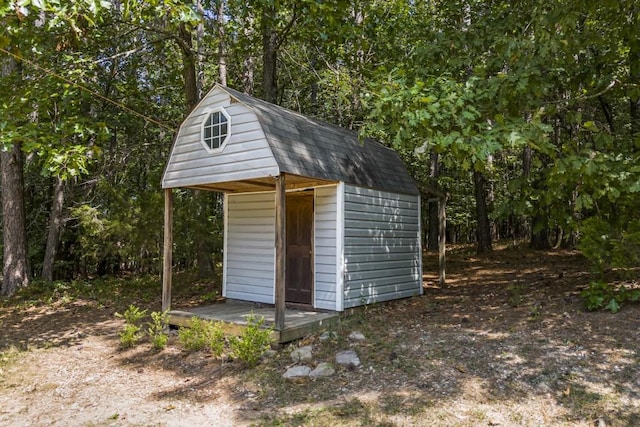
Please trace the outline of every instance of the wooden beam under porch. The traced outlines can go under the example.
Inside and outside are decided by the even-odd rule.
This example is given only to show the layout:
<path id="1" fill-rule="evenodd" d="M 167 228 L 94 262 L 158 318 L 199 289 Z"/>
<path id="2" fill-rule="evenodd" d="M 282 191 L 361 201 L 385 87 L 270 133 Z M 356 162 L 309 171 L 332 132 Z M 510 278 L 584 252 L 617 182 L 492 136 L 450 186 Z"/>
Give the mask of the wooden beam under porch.
<path id="1" fill-rule="evenodd" d="M 194 316 L 205 320 L 223 322 L 223 328 L 227 333 L 239 335 L 243 327 L 247 325 L 247 316 L 252 313 L 259 317 L 264 317 L 266 328 L 274 326 L 275 318 L 275 311 L 274 306 L 234 300 L 227 300 L 223 303 L 184 309 L 175 309 L 168 312 L 168 321 L 170 325 L 181 326 L 187 326 L 189 321 Z M 280 330 L 273 330 L 273 341 L 277 343 L 284 343 L 292 341 L 322 330 L 328 330 L 337 325 L 341 313 L 335 312 L 318 312 L 310 310 L 286 308 L 284 327 Z"/>

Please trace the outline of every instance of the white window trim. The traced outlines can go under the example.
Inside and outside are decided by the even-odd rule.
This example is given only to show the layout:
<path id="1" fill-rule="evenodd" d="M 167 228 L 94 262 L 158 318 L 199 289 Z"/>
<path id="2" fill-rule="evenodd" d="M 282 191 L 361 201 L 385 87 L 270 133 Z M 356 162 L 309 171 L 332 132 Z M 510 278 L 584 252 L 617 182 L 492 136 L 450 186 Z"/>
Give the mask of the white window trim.
<path id="1" fill-rule="evenodd" d="M 223 151 L 230 139 L 231 135 L 231 117 L 222 106 L 206 110 L 204 117 L 200 125 L 200 143 L 205 149 L 208 153 L 217 153 Z M 205 141 L 205 125 L 211 114 L 215 113 L 219 112 L 225 116 L 227 120 L 227 134 L 225 138 L 220 147 L 211 149 Z"/>

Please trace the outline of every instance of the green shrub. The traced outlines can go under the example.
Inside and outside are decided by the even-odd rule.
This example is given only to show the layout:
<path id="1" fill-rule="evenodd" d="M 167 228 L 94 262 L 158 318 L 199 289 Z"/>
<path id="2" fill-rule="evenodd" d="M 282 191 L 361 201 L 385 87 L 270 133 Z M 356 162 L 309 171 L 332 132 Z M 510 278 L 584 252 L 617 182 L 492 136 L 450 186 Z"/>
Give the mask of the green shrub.
<path id="1" fill-rule="evenodd" d="M 640 224 L 636 221 L 631 221 L 622 225 L 617 221 L 606 220 L 602 218 L 592 217 L 582 222 L 581 233 L 579 248 L 585 256 L 593 265 L 597 280 L 591 282 L 587 288 L 579 294 L 583 298 L 586 309 L 591 311 L 605 308 L 615 314 L 624 303 L 640 301 L 640 290 L 630 290 L 623 285 L 619 286 L 613 283 L 607 283 L 604 279 L 605 272 L 611 269 L 617 269 L 616 274 L 622 277 L 633 278 L 637 275 L 636 267 L 640 267 Z"/>
<path id="2" fill-rule="evenodd" d="M 126 324 L 123 330 L 119 333 L 120 339 L 120 343 L 123 348 L 129 348 L 134 346 L 139 340 L 143 336 L 140 332 L 140 327 L 136 325 L 132 325 Z"/>
<path id="3" fill-rule="evenodd" d="M 208 344 L 207 346 L 212 356 L 217 358 L 221 356 L 224 350 L 225 346 L 225 335 L 223 329 L 219 323 L 210 323 Z"/>
<path id="4" fill-rule="evenodd" d="M 152 344 L 155 349 L 161 350 L 165 348 L 168 342 L 168 336 L 165 332 L 166 327 L 167 329 L 168 324 L 167 320 L 168 310 L 163 312 L 152 312 L 151 317 L 152 321 L 147 323 L 148 324 L 147 333 L 150 339 Z"/>
<path id="5" fill-rule="evenodd" d="M 125 327 L 120 333 L 120 343 L 123 348 L 128 348 L 135 345 L 143 335 L 141 332 L 141 321 L 146 314 L 146 310 L 141 310 L 137 307 L 131 304 L 123 314 L 115 313 L 116 317 L 123 318 L 125 321 Z"/>
<path id="6" fill-rule="evenodd" d="M 592 264 L 599 275 L 611 268 L 631 268 L 640 267 L 640 224 L 636 221 L 631 221 L 624 226 L 617 225 L 609 220 L 593 217 L 582 221 L 581 226 L 581 235 L 578 247 L 584 255 Z"/>
<path id="7" fill-rule="evenodd" d="M 623 285 L 618 287 L 603 281 L 592 281 L 586 289 L 582 291 L 580 295 L 583 299 L 587 310 L 592 311 L 602 309 L 610 310 L 612 313 L 616 313 L 625 302 L 636 302 L 640 300 L 640 289 L 636 289 L 630 290 Z"/>
<path id="8" fill-rule="evenodd" d="M 247 318 L 248 324 L 244 329 L 240 337 L 235 337 L 231 338 L 230 343 L 231 351 L 233 358 L 240 360 L 250 367 L 254 367 L 258 362 L 263 354 L 269 349 L 271 340 L 271 335 L 273 328 L 262 328 L 264 321 L 264 317 L 257 318 L 252 312 Z"/>
<path id="9" fill-rule="evenodd" d="M 214 357 L 218 357 L 223 353 L 224 347 L 224 332 L 219 324 L 204 320 L 193 316 L 189 321 L 188 326 L 181 328 L 178 332 L 178 338 L 181 345 L 186 351 L 197 351 L 207 349 L 211 352 Z"/>

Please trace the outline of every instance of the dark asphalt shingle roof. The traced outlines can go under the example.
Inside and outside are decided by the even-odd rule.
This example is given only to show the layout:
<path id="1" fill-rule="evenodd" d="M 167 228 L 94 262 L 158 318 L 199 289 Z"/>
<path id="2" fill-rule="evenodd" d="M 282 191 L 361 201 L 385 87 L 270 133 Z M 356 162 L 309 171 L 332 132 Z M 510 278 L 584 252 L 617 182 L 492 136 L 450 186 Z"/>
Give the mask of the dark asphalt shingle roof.
<path id="1" fill-rule="evenodd" d="M 415 182 L 409 175 L 402 161 L 396 152 L 371 139 L 360 140 L 356 132 L 319 120 L 311 118 L 276 105 L 252 97 L 232 89 L 223 87 L 231 96 L 254 110 L 261 124 L 266 137 L 281 171 L 287 173 L 310 177 L 344 182 L 350 184 L 398 193 L 419 194 Z"/>

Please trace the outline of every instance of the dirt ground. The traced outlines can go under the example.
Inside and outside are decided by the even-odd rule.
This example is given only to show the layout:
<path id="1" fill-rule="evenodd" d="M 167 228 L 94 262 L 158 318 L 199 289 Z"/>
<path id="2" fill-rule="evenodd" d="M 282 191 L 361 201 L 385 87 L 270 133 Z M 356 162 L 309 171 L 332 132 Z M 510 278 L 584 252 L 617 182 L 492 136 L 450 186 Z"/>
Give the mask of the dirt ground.
<path id="1" fill-rule="evenodd" d="M 504 245 L 489 256 L 477 257 L 469 246 L 457 246 L 449 254 L 447 287 L 437 287 L 435 255 L 426 256 L 425 296 L 366 307 L 341 320 L 336 339 L 321 341 L 318 332 L 267 357 L 253 370 L 226 359 L 217 360 L 202 352 L 187 353 L 179 349 L 173 335 L 167 349 L 156 353 L 146 341 L 133 349 L 120 350 L 117 336 L 124 323 L 113 314 L 123 306 L 83 298 L 63 299 L 47 304 L 1 305 L 0 313 L 0 425 L 117 425 L 207 425 L 224 426 L 228 425 L 541 426 L 640 426 L 640 305 L 627 305 L 617 314 L 584 311 L 579 295 L 590 279 L 583 257 L 573 251 L 538 252 Z M 363 363 L 358 369 L 337 368 L 332 378 L 291 382 L 281 376 L 293 363 L 288 355 L 292 346 L 313 344 L 314 364 L 331 361 L 337 350 L 353 348 Z M 352 331 L 362 332 L 367 339 L 355 342 L 347 338 Z M 153 311 L 159 309 L 159 294 L 145 306 Z M 195 302 L 185 296 L 183 304 Z"/>

